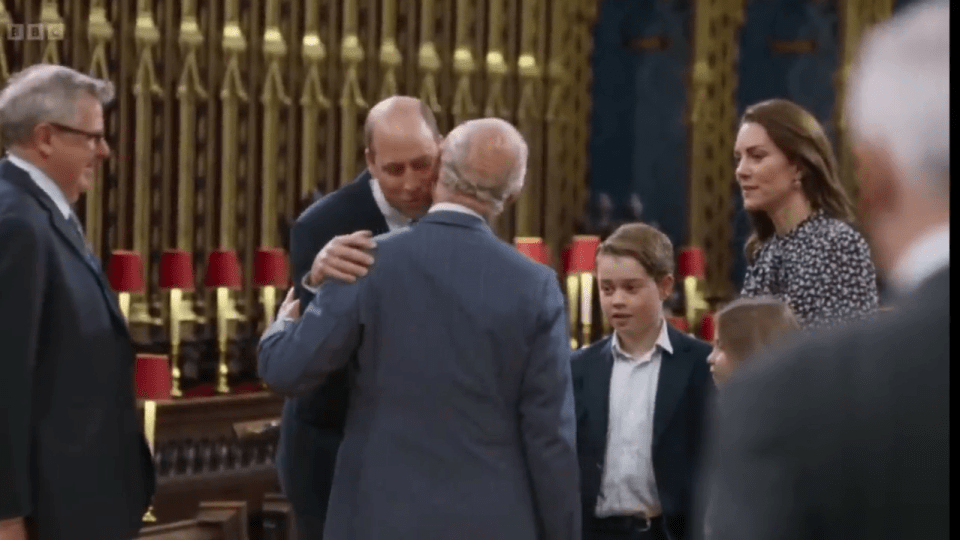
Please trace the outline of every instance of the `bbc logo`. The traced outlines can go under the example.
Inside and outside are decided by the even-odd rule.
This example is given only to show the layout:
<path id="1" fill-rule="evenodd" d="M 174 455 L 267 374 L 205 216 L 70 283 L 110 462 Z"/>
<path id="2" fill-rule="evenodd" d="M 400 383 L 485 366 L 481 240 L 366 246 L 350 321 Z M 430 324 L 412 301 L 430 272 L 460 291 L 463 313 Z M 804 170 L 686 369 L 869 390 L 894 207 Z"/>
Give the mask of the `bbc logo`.
<path id="1" fill-rule="evenodd" d="M 7 31 L 7 39 L 13 41 L 32 40 L 63 40 L 66 26 L 62 23 L 34 23 L 30 24 L 14 23 L 8 26 Z"/>

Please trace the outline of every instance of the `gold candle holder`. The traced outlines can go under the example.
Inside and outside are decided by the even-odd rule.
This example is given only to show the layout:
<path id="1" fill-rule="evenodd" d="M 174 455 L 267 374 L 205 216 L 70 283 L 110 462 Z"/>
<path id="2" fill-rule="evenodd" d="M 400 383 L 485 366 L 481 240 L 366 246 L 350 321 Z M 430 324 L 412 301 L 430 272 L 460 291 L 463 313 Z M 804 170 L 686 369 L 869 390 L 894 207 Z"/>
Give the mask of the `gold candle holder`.
<path id="1" fill-rule="evenodd" d="M 118 302 L 120 310 L 125 320 L 130 321 L 131 298 L 131 294 L 128 292 L 118 292 Z"/>
<path id="2" fill-rule="evenodd" d="M 575 351 L 578 347 L 578 341 L 576 337 L 577 333 L 576 330 L 580 281 L 579 276 L 575 275 L 567 275 L 566 280 L 570 324 L 571 348 Z"/>
<path id="3" fill-rule="evenodd" d="M 234 320 L 242 320 L 242 316 L 236 311 L 230 295 L 231 289 L 239 289 L 242 283 L 239 259 L 235 250 L 229 249 L 219 249 L 212 251 L 209 255 L 205 280 L 205 286 L 217 289 L 216 293 L 218 360 L 216 392 L 220 394 L 228 394 L 230 390 L 227 379 L 229 371 L 227 362 L 229 337 L 229 321 Z"/>
<path id="4" fill-rule="evenodd" d="M 180 367 L 181 329 L 180 325 L 182 321 L 183 299 L 183 291 L 180 289 L 172 289 L 169 291 L 170 315 L 170 334 L 171 352 L 170 356 L 171 370 L 171 396 L 176 397 L 182 397 L 183 394 L 180 383 L 182 375 Z"/>
<path id="5" fill-rule="evenodd" d="M 592 340 L 591 327 L 592 329 L 592 308 L 594 276 L 590 273 L 580 273 L 581 318 L 582 324 L 582 338 L 581 342 L 583 346 L 590 344 Z"/>
<path id="6" fill-rule="evenodd" d="M 230 390 L 227 379 L 229 371 L 227 362 L 228 352 L 230 310 L 230 290 L 225 287 L 217 287 L 217 328 L 218 350 L 218 358 L 217 381 L 216 392 L 222 394 L 228 394 Z"/>
<path id="7" fill-rule="evenodd" d="M 268 327 L 273 323 L 277 300 L 277 287 L 270 285 L 262 287 L 260 295 L 262 304 L 264 308 L 265 326 Z"/>
<path id="8" fill-rule="evenodd" d="M 701 292 L 700 279 L 693 276 L 688 276 L 683 278 L 684 296 L 686 300 L 685 305 L 685 316 L 690 329 L 695 328 L 698 320 L 698 314 L 703 312 L 709 310 L 709 305 L 704 298 Z"/>
<path id="9" fill-rule="evenodd" d="M 155 452 L 155 437 L 157 410 L 157 403 L 153 400 L 146 400 L 144 403 L 144 435 L 152 458 Z M 153 512 L 153 505 L 151 502 L 142 519 L 143 523 L 156 523 L 157 519 Z"/>

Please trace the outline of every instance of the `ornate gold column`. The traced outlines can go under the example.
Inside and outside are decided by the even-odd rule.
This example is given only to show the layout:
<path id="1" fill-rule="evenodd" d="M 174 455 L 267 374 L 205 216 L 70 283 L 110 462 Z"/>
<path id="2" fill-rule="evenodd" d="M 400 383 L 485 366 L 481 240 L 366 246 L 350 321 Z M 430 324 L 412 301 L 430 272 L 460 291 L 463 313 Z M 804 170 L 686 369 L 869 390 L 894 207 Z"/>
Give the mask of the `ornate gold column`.
<path id="1" fill-rule="evenodd" d="M 743 0 L 715 1 L 696 3 L 694 27 L 694 59 L 689 108 L 691 151 L 691 165 L 689 193 L 690 246 L 704 248 L 707 257 L 706 294 L 707 298 L 730 297 L 734 293 L 729 278 L 731 259 L 729 246 L 732 210 L 731 199 L 731 183 L 734 177 L 732 159 L 736 125 L 735 95 L 737 76 L 737 52 L 739 31 L 743 18 Z"/>
<path id="2" fill-rule="evenodd" d="M 382 72 L 382 82 L 379 96 L 381 100 L 397 94 L 398 88 L 396 72 L 402 63 L 402 55 L 397 45 L 396 38 L 397 8 L 397 0 L 382 0 L 382 16 L 381 43 L 379 56 Z"/>
<path id="3" fill-rule="evenodd" d="M 134 34 L 138 57 L 133 91 L 135 98 L 136 124 L 134 130 L 134 169 L 133 250 L 144 259 L 144 273 L 150 276 L 151 226 L 151 207 L 153 160 L 153 115 L 154 99 L 162 99 L 162 91 L 157 81 L 152 50 L 160 40 L 160 34 L 154 22 L 152 0 L 138 0 L 136 24 Z M 130 323 L 151 324 L 155 322 L 150 313 L 148 296 L 151 292 L 149 287 L 144 294 L 138 294 L 132 297 Z"/>
<path id="4" fill-rule="evenodd" d="M 319 178 L 317 138 L 320 127 L 320 112 L 330 109 L 330 103 L 325 94 L 321 80 L 321 72 L 327 53 L 319 34 L 318 7 L 318 0 L 304 0 L 305 18 L 305 33 L 302 40 L 302 56 L 305 69 L 305 73 L 300 103 L 302 112 L 301 153 L 301 166 L 300 185 L 297 194 L 298 200 L 307 197 L 314 189 Z"/>
<path id="5" fill-rule="evenodd" d="M 542 21 L 537 21 L 541 6 L 541 0 L 522 0 L 521 5 L 519 55 L 517 61 L 520 88 L 517 109 L 517 125 L 527 141 L 529 150 L 529 162 L 532 166 L 528 167 L 526 187 L 517 202 L 515 227 L 517 236 L 532 236 L 539 237 L 541 233 L 541 224 L 539 218 L 542 191 L 540 161 L 542 138 L 542 125 L 541 71 L 537 56 L 537 26 L 543 27 Z M 491 33 L 494 31 L 491 23 Z M 486 114 L 490 115 L 489 109 Z"/>
<path id="6" fill-rule="evenodd" d="M 113 29 L 108 19 L 103 0 L 92 0 L 87 22 L 87 33 L 91 51 L 88 72 L 91 76 L 111 81 L 111 75 L 108 66 L 106 46 L 113 36 Z M 85 230 L 87 234 L 87 239 L 94 253 L 99 254 L 106 254 L 102 244 L 103 232 L 103 202 L 106 178 L 105 166 L 98 169 L 95 180 L 86 194 L 85 207 Z"/>
<path id="7" fill-rule="evenodd" d="M 358 33 L 358 25 L 357 0 L 345 0 L 343 18 L 343 37 L 341 45 L 341 58 L 344 68 L 340 104 L 342 112 L 341 125 L 341 157 L 339 186 L 350 182 L 356 174 L 358 144 L 357 131 L 359 111 L 365 110 L 368 106 L 363 96 L 358 78 L 360 66 L 365 57 Z"/>
<path id="8" fill-rule="evenodd" d="M 10 76 L 10 70 L 6 50 L 0 50 L 0 85 L 5 85 L 7 80 Z M 8 12 L 2 1 L 0 1 L 0 35 L 6 36 L 8 29 L 12 23 L 12 21 Z"/>
<path id="9" fill-rule="evenodd" d="M 40 21 L 47 29 L 51 25 L 59 25 L 63 27 L 64 22 L 58 11 L 58 4 L 57 0 L 44 0 L 41 10 Z M 47 38 L 45 33 L 45 41 L 41 58 L 41 62 L 46 63 L 57 64 L 61 63 L 59 48 L 61 41 L 60 39 L 51 39 Z M 4 34 L 3 38 L 7 38 Z"/>
<path id="10" fill-rule="evenodd" d="M 548 45 L 546 110 L 545 114 L 546 124 L 545 197 L 546 204 L 545 227 L 546 242 L 553 253 L 560 254 L 563 245 L 573 233 L 572 223 L 563 223 L 563 208 L 569 203 L 570 195 L 569 185 L 573 179 L 565 165 L 572 149 L 568 144 L 567 125 L 569 121 L 569 103 L 570 86 L 568 66 L 569 58 L 564 42 L 569 40 L 569 0 L 552 0 L 549 11 L 551 31 Z"/>
<path id="11" fill-rule="evenodd" d="M 220 211 L 219 247 L 226 250 L 236 250 L 238 164 L 241 158 L 238 146 L 240 103 L 248 103 L 249 97 L 244 87 L 240 70 L 241 57 L 247 49 L 247 43 L 239 24 L 239 0 L 225 0 L 224 9 L 224 23 L 222 44 L 225 66 L 220 94 L 222 123 L 221 136 Z M 229 290 L 218 291 L 217 310 L 224 310 L 223 320 L 242 320 L 242 315 L 237 311 L 234 297 Z"/>
<path id="12" fill-rule="evenodd" d="M 472 75 L 476 69 L 471 42 L 470 25 L 473 16 L 472 9 L 474 3 L 470 0 L 457 0 L 455 14 L 456 20 L 455 47 L 453 62 L 453 69 L 456 81 L 453 99 L 452 110 L 455 126 L 473 117 L 476 113 L 476 107 L 472 92 Z"/>
<path id="13" fill-rule="evenodd" d="M 264 55 L 267 66 L 266 76 L 261 97 L 263 108 L 262 176 L 261 247 L 275 247 L 279 245 L 279 238 L 277 228 L 279 180 L 278 176 L 279 146 L 278 136 L 281 106 L 291 106 L 292 102 L 285 90 L 281 73 L 281 62 L 288 50 L 279 27 L 279 0 L 267 0 L 266 9 L 266 22 L 263 40 Z"/>
<path id="14" fill-rule="evenodd" d="M 437 85 L 437 75 L 441 67 L 441 62 L 434 39 L 435 29 L 434 0 L 421 0 L 420 23 L 420 43 L 418 53 L 418 66 L 422 77 L 419 92 L 419 98 L 437 114 L 442 112 Z"/>

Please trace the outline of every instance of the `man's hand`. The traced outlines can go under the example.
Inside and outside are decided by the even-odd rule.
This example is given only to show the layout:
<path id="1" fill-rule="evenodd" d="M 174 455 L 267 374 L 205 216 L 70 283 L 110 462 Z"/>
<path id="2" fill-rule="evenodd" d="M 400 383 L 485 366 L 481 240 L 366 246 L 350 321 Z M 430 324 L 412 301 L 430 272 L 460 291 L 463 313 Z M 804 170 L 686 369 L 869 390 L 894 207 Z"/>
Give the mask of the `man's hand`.
<path id="1" fill-rule="evenodd" d="M 22 518 L 13 518 L 11 519 L 0 520 L 0 540 L 27 540 L 27 536 L 24 519 Z"/>
<path id="2" fill-rule="evenodd" d="M 295 295 L 295 289 L 291 288 L 286 296 L 277 313 L 277 320 L 281 320 L 286 318 L 296 320 L 300 318 L 300 308 L 299 301 Z"/>
<path id="3" fill-rule="evenodd" d="M 366 230 L 361 230 L 348 235 L 336 236 L 319 252 L 314 261 L 307 279 L 307 284 L 312 287 L 318 286 L 328 277 L 336 278 L 349 283 L 355 282 L 357 277 L 366 276 L 367 268 L 374 263 L 373 257 L 366 251 L 375 247 L 376 243 L 371 239 L 372 233 Z"/>

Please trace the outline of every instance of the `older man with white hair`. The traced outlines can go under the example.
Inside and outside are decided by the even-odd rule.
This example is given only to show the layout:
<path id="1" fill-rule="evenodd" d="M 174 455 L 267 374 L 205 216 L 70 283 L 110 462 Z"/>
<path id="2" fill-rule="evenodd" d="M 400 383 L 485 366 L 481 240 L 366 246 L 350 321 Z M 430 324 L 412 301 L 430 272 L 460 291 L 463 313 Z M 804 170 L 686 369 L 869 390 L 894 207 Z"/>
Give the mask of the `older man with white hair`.
<path id="1" fill-rule="evenodd" d="M 0 136 L 8 153 L 0 162 L 0 326 L 0 516 L 0 540 L 86 540 L 129 540 L 136 536 L 155 484 L 152 461 L 140 430 L 133 392 L 134 349 L 116 298 L 102 273 L 100 263 L 87 245 L 73 206 L 95 179 L 96 170 L 110 154 L 104 132 L 103 105 L 113 97 L 113 84 L 58 65 L 38 64 L 13 75 L 0 94 Z"/>
<path id="2" fill-rule="evenodd" d="M 376 238 L 375 260 L 368 273 L 353 283 L 326 281 L 299 320 L 293 321 L 299 308 L 291 293 L 260 343 L 259 374 L 273 390 L 289 394 L 310 390 L 357 355 L 344 438 L 339 451 L 324 533 L 325 540 L 520 539 L 572 540 L 580 536 L 580 510 L 568 331 L 562 295 L 555 273 L 547 267 L 533 262 L 496 237 L 487 223 L 522 189 L 527 157 L 527 145 L 514 127 L 499 119 L 480 119 L 458 126 L 443 143 L 439 175 L 430 212 L 410 229 Z"/>
<path id="3" fill-rule="evenodd" d="M 808 539 L 949 538 L 949 285 L 949 77 L 949 3 L 943 1 L 916 4 L 868 35 L 851 81 L 847 110 L 859 164 L 861 218 L 880 267 L 900 297 L 892 313 L 836 333 L 812 337 L 782 353 L 754 363 L 722 390 L 707 533 L 710 539 L 765 540 Z"/>

